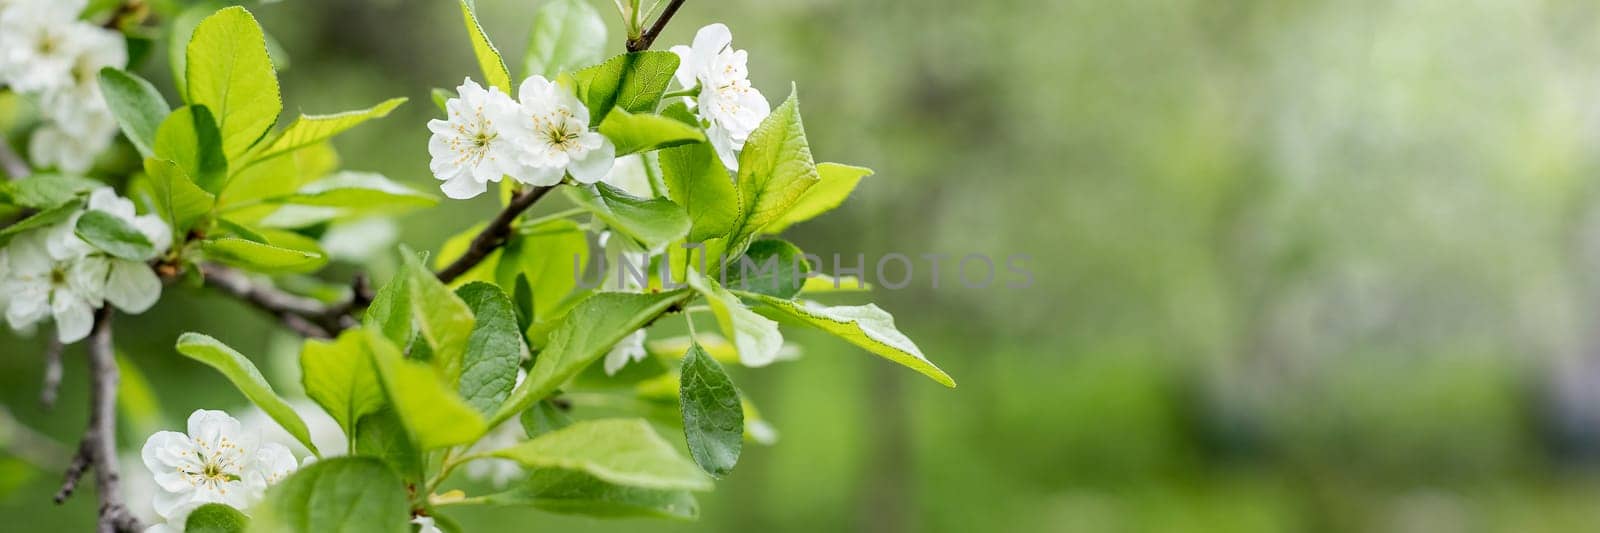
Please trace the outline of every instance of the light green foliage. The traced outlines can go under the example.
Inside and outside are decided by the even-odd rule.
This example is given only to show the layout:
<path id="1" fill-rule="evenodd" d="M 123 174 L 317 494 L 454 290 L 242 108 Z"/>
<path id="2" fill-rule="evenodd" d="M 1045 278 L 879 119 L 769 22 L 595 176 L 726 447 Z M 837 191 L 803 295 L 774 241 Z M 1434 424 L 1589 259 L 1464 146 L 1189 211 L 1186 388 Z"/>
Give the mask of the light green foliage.
<path id="1" fill-rule="evenodd" d="M 680 375 L 680 401 L 683 424 L 689 451 L 696 463 L 709 474 L 719 477 L 729 474 L 737 462 L 742 448 L 744 425 L 743 410 L 739 392 L 721 366 L 696 344 L 691 344 L 684 357 Z"/>
<path id="2" fill-rule="evenodd" d="M 495 280 L 502 287 L 514 287 L 519 275 L 526 280 L 531 302 L 518 301 L 518 305 L 531 305 L 531 316 L 523 317 L 528 320 L 546 321 L 556 317 L 556 313 L 577 286 L 577 277 L 574 272 L 581 272 L 588 263 L 589 248 L 585 231 L 576 223 L 569 220 L 554 220 L 523 228 L 518 228 L 517 236 L 503 248 L 496 269 Z"/>
<path id="3" fill-rule="evenodd" d="M 792 94 L 787 100 L 775 109 L 750 136 L 739 158 L 740 162 L 737 182 L 744 208 L 744 218 L 735 234 L 733 252 L 741 252 L 744 244 L 764 227 L 779 219 L 800 200 L 802 195 L 819 181 L 817 169 L 812 157 L 799 112 L 797 96 Z"/>
<path id="4" fill-rule="evenodd" d="M 791 300 L 802 289 L 811 266 L 799 248 L 789 242 L 778 239 L 763 239 L 753 242 L 741 259 L 726 266 L 727 286 L 736 290 L 759 293 Z"/>
<path id="5" fill-rule="evenodd" d="M 571 417 L 559 407 L 549 400 L 538 402 L 521 414 L 519 420 L 527 437 L 532 438 L 569 426 L 573 423 Z"/>
<path id="6" fill-rule="evenodd" d="M 585 104 L 591 115 L 591 126 L 598 126 L 614 107 L 633 113 L 649 113 L 654 111 L 679 64 L 679 58 L 673 53 L 661 51 L 641 51 L 614 56 L 600 64 L 580 70 L 570 75 L 570 81 L 579 99 Z"/>
<path id="7" fill-rule="evenodd" d="M 502 57 L 496 48 L 489 40 L 477 18 L 473 4 L 468 0 L 460 0 L 459 3 L 475 56 L 484 74 L 489 86 L 499 88 L 504 94 L 513 95 L 513 86 L 511 77 Z"/>
<path id="8" fill-rule="evenodd" d="M 223 237 L 203 241 L 201 248 L 207 258 L 230 265 L 254 271 L 269 273 L 299 273 L 317 271 L 328 262 L 326 254 L 315 248 L 315 241 L 281 242 L 261 242 L 238 237 Z M 284 232 L 277 235 L 287 237 L 292 234 Z"/>
<path id="9" fill-rule="evenodd" d="M 366 121 L 383 117 L 408 100 L 402 97 L 389 99 L 370 108 L 326 115 L 301 115 L 259 153 L 252 155 L 255 161 L 265 160 L 325 141 Z"/>
<path id="10" fill-rule="evenodd" d="M 736 230 L 743 213 L 740 196 L 729 173 L 709 143 L 696 143 L 662 150 L 659 154 L 659 162 L 668 197 L 674 202 L 684 207 L 691 221 L 691 229 L 686 238 L 692 242 L 701 242 L 711 238 L 724 237 Z"/>
<path id="11" fill-rule="evenodd" d="M 525 480 L 513 489 L 488 496 L 488 503 L 499 505 L 527 505 L 549 512 L 611 518 L 663 518 L 691 520 L 699 516 L 698 504 L 688 491 L 650 489 L 613 484 L 581 471 L 552 468 L 538 468 L 529 472 Z"/>
<path id="12" fill-rule="evenodd" d="M 659 249 L 686 236 L 690 228 L 690 220 L 682 207 L 665 198 L 637 198 L 605 183 L 598 183 L 591 186 L 565 187 L 567 197 L 592 213 L 615 231 L 635 240 L 647 249 Z"/>
<path id="13" fill-rule="evenodd" d="M 6 182 L 0 182 L 0 189 L 9 204 L 24 207 L 43 210 L 53 208 L 73 200 L 80 194 L 105 186 L 103 182 L 81 177 L 56 174 L 35 174 L 27 178 Z"/>
<path id="14" fill-rule="evenodd" d="M 237 161 L 274 125 L 282 107 L 277 79 L 266 46 L 262 30 L 252 15 L 242 7 L 229 7 L 218 11 L 200 22 L 186 48 L 187 102 L 193 105 L 204 105 L 213 112 L 222 137 L 223 151 L 229 161 Z"/>
<path id="15" fill-rule="evenodd" d="M 492 414 L 508 396 L 514 385 L 519 364 L 526 351 L 513 304 L 509 296 L 495 284 L 475 282 L 461 287 L 455 292 L 467 304 L 476 320 L 470 336 L 462 364 L 459 389 L 462 397 L 474 408 L 486 416 Z"/>
<path id="16" fill-rule="evenodd" d="M 834 163 L 821 163 L 816 165 L 819 181 L 804 192 L 786 212 L 766 227 L 763 232 L 769 234 L 778 234 L 794 224 L 806 221 L 840 206 L 862 179 L 873 174 L 871 169 Z"/>
<path id="17" fill-rule="evenodd" d="M 440 282 L 423 264 L 417 254 L 403 248 L 401 253 L 403 262 L 402 275 L 407 277 L 406 285 L 411 292 L 411 314 L 417 330 L 431 347 L 433 355 L 433 364 L 447 381 L 453 382 L 460 378 L 463 359 L 474 324 L 473 312 L 462 299 Z"/>
<path id="18" fill-rule="evenodd" d="M 607 32 L 601 15 L 585 0 L 550 0 L 540 4 L 535 12 L 532 31 L 524 62 L 524 75 L 540 75 L 553 80 L 561 73 L 571 71 L 580 66 L 592 64 L 601 60 L 607 37 Z"/>
<path id="19" fill-rule="evenodd" d="M 178 164 L 195 185 L 213 195 L 227 182 L 228 162 L 223 153 L 223 139 L 210 109 L 204 106 L 183 106 L 168 115 L 157 130 L 153 147 L 155 157 L 172 161 Z"/>
<path id="20" fill-rule="evenodd" d="M 81 215 L 74 229 L 77 236 L 96 248 L 119 258 L 142 261 L 149 259 L 156 254 L 153 245 L 145 234 L 121 218 L 100 210 L 88 210 Z"/>
<path id="21" fill-rule="evenodd" d="M 198 187 L 178 164 L 169 160 L 147 158 L 144 162 L 144 167 L 149 179 L 156 210 L 173 230 L 174 242 L 183 242 L 188 230 L 210 213 L 215 200 L 214 196 Z"/>
<path id="22" fill-rule="evenodd" d="M 615 144 L 616 155 L 619 156 L 671 147 L 705 140 L 704 134 L 697 129 L 676 120 L 658 115 L 640 113 L 635 114 L 618 107 L 612 109 L 599 126 L 599 131 Z"/>
<path id="23" fill-rule="evenodd" d="M 249 520 L 243 513 L 225 504 L 209 503 L 194 509 L 187 518 L 184 524 L 184 533 L 243 533 L 247 528 Z"/>
<path id="24" fill-rule="evenodd" d="M 749 366 L 763 366 L 774 361 L 782 345 L 783 339 L 777 323 L 746 308 L 740 299 L 722 287 L 714 280 L 696 271 L 689 271 L 688 284 L 704 297 L 724 334 L 732 340 L 742 362 Z"/>
<path id="25" fill-rule="evenodd" d="M 355 429 L 361 418 L 382 409 L 387 401 L 368 352 L 365 335 L 361 328 L 344 331 L 335 341 L 308 339 L 303 346 L 300 356 L 302 385 L 307 396 L 323 408 L 340 426 L 347 436 L 356 434 Z"/>
<path id="26" fill-rule="evenodd" d="M 282 203 L 289 204 L 345 208 L 351 212 L 367 214 L 402 211 L 418 208 L 430 207 L 438 203 L 438 198 L 393 181 L 379 174 L 366 172 L 343 171 L 307 184 L 291 195 L 270 200 Z"/>
<path id="27" fill-rule="evenodd" d="M 586 299 L 569 312 L 552 334 L 548 345 L 538 356 L 528 376 L 491 420 L 498 423 L 530 407 L 606 353 L 620 340 L 672 306 L 680 304 L 690 293 L 681 290 L 651 294 L 601 293 Z"/>
<path id="28" fill-rule="evenodd" d="M 820 305 L 793 302 L 769 296 L 746 293 L 747 296 L 761 303 L 755 310 L 764 315 L 809 326 L 840 338 L 885 358 L 917 371 L 948 387 L 955 387 L 954 380 L 927 359 L 913 342 L 895 328 L 893 317 L 875 305 L 825 307 Z"/>
<path id="29" fill-rule="evenodd" d="M 154 156 L 153 148 L 157 129 L 164 119 L 170 112 L 170 108 L 162 96 L 150 82 L 134 74 L 108 67 L 101 70 L 98 81 L 106 104 L 117 121 L 121 130 L 143 157 Z"/>
<path id="30" fill-rule="evenodd" d="M 353 533 L 398 533 L 410 531 L 406 490 L 397 475 L 381 461 L 367 457 L 341 457 L 322 460 L 301 469 L 283 481 L 269 488 L 263 500 L 251 508 L 253 521 L 251 530 L 270 533 L 311 533 L 330 532 Z"/>
<path id="31" fill-rule="evenodd" d="M 10 238 L 25 231 L 49 226 L 65 220 L 82 208 L 84 200 L 75 198 L 55 207 L 39 212 L 13 224 L 0 229 L 0 245 L 9 242 Z"/>
<path id="32" fill-rule="evenodd" d="M 338 166 L 338 155 L 329 143 L 323 142 L 294 151 L 290 155 L 253 162 L 244 168 L 236 170 L 228 182 L 227 187 L 219 196 L 218 204 L 235 216 L 240 215 L 239 208 L 256 208 L 245 212 L 253 218 L 259 219 L 275 212 L 279 208 L 267 200 L 292 195 L 301 187 L 332 172 Z"/>
<path id="33" fill-rule="evenodd" d="M 395 470 L 408 483 L 421 481 L 424 475 L 423 456 L 411 438 L 406 428 L 393 408 L 385 408 L 360 418 L 355 427 L 353 448 L 356 454 L 378 458 Z"/>
<path id="34" fill-rule="evenodd" d="M 693 463 L 679 455 L 672 445 L 657 435 L 643 419 L 603 419 L 580 422 L 529 440 L 514 446 L 492 452 L 493 456 L 514 460 L 525 466 L 535 468 L 549 467 L 580 471 L 612 484 L 654 489 L 703 491 L 711 489 L 712 483 Z"/>
<path id="35" fill-rule="evenodd" d="M 233 384 L 250 402 L 258 407 L 313 453 L 319 453 L 310 438 L 309 430 L 302 419 L 284 399 L 278 396 L 252 362 L 236 351 L 212 337 L 197 333 L 186 333 L 178 339 L 176 348 L 179 353 L 212 367 L 217 370 Z"/>
<path id="36" fill-rule="evenodd" d="M 482 417 L 456 393 L 454 386 L 444 379 L 435 368 L 425 363 L 406 359 L 394 345 L 376 331 L 367 330 L 369 350 L 383 386 L 398 418 L 418 448 L 423 451 L 470 443 L 480 437 L 488 429 Z"/>

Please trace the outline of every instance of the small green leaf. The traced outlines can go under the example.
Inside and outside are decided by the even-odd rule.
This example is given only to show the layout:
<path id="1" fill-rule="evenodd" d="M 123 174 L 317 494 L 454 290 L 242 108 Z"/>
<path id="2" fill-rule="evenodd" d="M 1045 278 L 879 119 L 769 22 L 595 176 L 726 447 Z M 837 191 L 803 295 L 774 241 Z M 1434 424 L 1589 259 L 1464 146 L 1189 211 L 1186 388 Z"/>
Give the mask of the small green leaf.
<path id="1" fill-rule="evenodd" d="M 488 38 L 478 20 L 473 5 L 467 0 L 460 0 L 459 4 L 475 55 L 489 85 L 498 88 L 504 93 L 508 95 L 514 94 L 510 75 L 501 55 Z"/>
<path id="2" fill-rule="evenodd" d="M 680 378 L 680 403 L 686 439 L 691 456 L 704 471 L 720 478 L 730 473 L 737 462 L 742 448 L 744 425 L 743 410 L 739 392 L 721 366 L 696 344 L 691 344 L 684 357 Z"/>
<path id="3" fill-rule="evenodd" d="M 538 356 L 527 377 L 490 421 L 497 424 L 529 408 L 605 354 L 625 336 L 640 328 L 690 295 L 686 290 L 647 294 L 617 293 L 599 293 L 583 301 L 570 311 L 551 335 L 548 345 Z"/>
<path id="4" fill-rule="evenodd" d="M 660 51 L 642 51 L 617 55 L 600 64 L 577 71 L 570 75 L 570 82 L 579 98 L 591 114 L 591 127 L 598 126 L 615 106 L 631 113 L 653 113 L 681 61 L 675 53 Z"/>
<path id="5" fill-rule="evenodd" d="M 73 200 L 79 195 L 107 185 L 103 182 L 88 178 L 50 173 L 39 173 L 23 179 L 8 182 L 11 201 L 14 205 L 42 210 L 53 208 Z"/>
<path id="6" fill-rule="evenodd" d="M 835 277 L 817 273 L 810 273 L 806 279 L 801 290 L 801 295 L 840 292 L 866 292 L 871 290 L 872 286 L 854 276 Z"/>
<path id="7" fill-rule="evenodd" d="M 744 294 L 762 304 L 755 309 L 763 315 L 808 326 L 826 332 L 878 355 L 919 372 L 948 387 L 956 387 L 954 380 L 927 359 L 913 342 L 895 328 L 893 317 L 875 305 L 826 307 L 812 303 L 804 304 L 763 295 Z"/>
<path id="8" fill-rule="evenodd" d="M 407 284 L 412 292 L 410 300 L 417 330 L 432 348 L 434 354 L 433 363 L 447 382 L 457 383 L 461 376 L 463 359 L 475 324 L 471 309 L 452 291 L 438 280 L 432 272 L 424 266 L 418 255 L 402 246 L 403 274 L 409 277 Z"/>
<path id="9" fill-rule="evenodd" d="M 371 354 L 390 402 L 399 418 L 419 448 L 423 451 L 475 442 L 488 428 L 481 416 L 455 392 L 455 388 L 440 377 L 436 369 L 425 363 L 405 359 L 395 346 L 377 332 L 368 330 L 368 342 Z"/>
<path id="10" fill-rule="evenodd" d="M 735 234 L 734 245 L 730 250 L 730 256 L 743 252 L 742 245 L 768 225 L 778 220 L 794 206 L 806 192 L 820 180 L 806 139 L 796 96 L 792 95 L 772 112 L 749 137 L 741 153 L 737 183 L 745 210 L 743 224 Z"/>
<path id="11" fill-rule="evenodd" d="M 353 436 L 355 455 L 375 457 L 390 465 L 407 483 L 419 483 L 424 477 L 423 466 L 424 456 L 417 448 L 394 409 L 386 407 L 374 413 L 361 417 L 356 425 Z"/>
<path id="12" fill-rule="evenodd" d="M 184 525 L 184 533 L 243 533 L 247 528 L 249 520 L 242 512 L 227 505 L 218 503 L 207 503 L 193 510 L 188 516 Z"/>
<path id="13" fill-rule="evenodd" d="M 724 334 L 732 340 L 738 352 L 741 363 L 747 366 L 756 367 L 764 366 L 776 360 L 782 347 L 783 339 L 776 323 L 746 308 L 741 300 L 722 287 L 714 280 L 696 271 L 691 270 L 688 277 L 688 284 L 704 297 Z"/>
<path id="14" fill-rule="evenodd" d="M 210 258 L 219 262 L 258 272 L 269 273 L 302 273 L 316 271 L 326 264 L 328 260 L 327 255 L 319 250 L 300 249 L 269 243 L 258 242 L 236 237 L 224 237 L 201 242 L 201 250 Z"/>
<path id="15" fill-rule="evenodd" d="M 527 437 L 532 438 L 572 425 L 573 421 L 565 411 L 548 399 L 537 402 L 532 407 L 522 412 L 519 419 Z"/>
<path id="16" fill-rule="evenodd" d="M 514 387 L 520 362 L 526 349 L 511 299 L 497 285 L 481 282 L 473 282 L 459 288 L 455 293 L 467 304 L 477 321 L 470 335 L 462 366 L 459 391 L 469 405 L 485 415 L 492 415 Z"/>
<path id="17" fill-rule="evenodd" d="M 289 204 L 340 207 L 366 212 L 404 211 L 409 209 L 431 207 L 438 203 L 437 197 L 416 190 L 391 180 L 380 174 L 366 172 L 344 171 L 305 185 L 292 195 L 270 200 L 277 202 Z"/>
<path id="18" fill-rule="evenodd" d="M 305 467 L 267 490 L 264 499 L 252 507 L 252 532 L 287 533 L 397 533 L 410 531 L 406 488 L 399 477 L 381 461 L 370 457 L 336 457 L 322 460 Z"/>
<path id="19" fill-rule="evenodd" d="M 363 315 L 363 323 L 365 327 L 379 332 L 392 343 L 404 344 L 414 337 L 412 292 L 410 285 L 410 275 L 403 269 L 377 290 L 372 301 Z"/>
<path id="20" fill-rule="evenodd" d="M 794 224 L 806 221 L 840 206 L 862 179 L 873 174 L 871 169 L 834 163 L 821 163 L 816 166 L 819 176 L 819 180 L 816 185 L 806 190 L 792 206 L 779 218 L 767 226 L 762 232 L 769 234 L 778 234 Z"/>
<path id="21" fill-rule="evenodd" d="M 83 207 L 84 200 L 75 198 L 63 204 L 34 214 L 20 221 L 0 229 L 0 245 L 4 245 L 14 236 L 28 230 L 50 226 L 66 220 Z"/>
<path id="22" fill-rule="evenodd" d="M 161 124 L 156 133 L 153 148 L 156 157 L 177 163 L 197 186 L 213 195 L 225 185 L 228 175 L 228 162 L 223 153 L 222 136 L 210 110 L 203 106 L 185 106 L 174 111 Z"/>
<path id="23" fill-rule="evenodd" d="M 636 114 L 626 111 L 619 107 L 612 110 L 599 126 L 599 131 L 613 142 L 618 157 L 630 154 L 677 146 L 705 140 L 703 133 L 698 129 L 669 118 L 651 114 Z"/>
<path id="24" fill-rule="evenodd" d="M 791 300 L 803 287 L 812 266 L 799 248 L 789 242 L 777 239 L 763 239 L 753 242 L 740 259 L 727 265 L 724 278 L 728 280 L 727 286 L 736 290 L 759 293 Z"/>
<path id="25" fill-rule="evenodd" d="M 143 157 L 151 157 L 158 127 L 170 112 L 170 107 L 156 88 L 148 81 L 134 74 L 110 67 L 100 70 L 98 82 L 107 105 L 122 131 Z"/>
<path id="26" fill-rule="evenodd" d="M 665 198 L 644 199 L 635 197 L 604 183 L 598 183 L 592 186 L 566 187 L 565 192 L 572 201 L 593 214 L 614 230 L 633 239 L 649 250 L 658 250 L 673 242 L 683 239 L 690 229 L 690 220 L 682 207 Z"/>
<path id="27" fill-rule="evenodd" d="M 515 488 L 485 497 L 488 503 L 499 505 L 528 505 L 548 512 L 610 518 L 662 518 L 692 520 L 699 516 L 698 504 L 688 491 L 649 489 L 611 484 L 584 472 L 554 468 L 539 468 L 529 472 L 525 481 Z"/>
<path id="28" fill-rule="evenodd" d="M 307 339 L 300 354 L 302 382 L 306 395 L 321 406 L 340 426 L 347 436 L 354 435 L 357 424 L 362 417 L 382 409 L 385 404 L 385 396 L 368 353 L 364 334 L 359 328 L 344 331 L 335 341 Z"/>
<path id="29" fill-rule="evenodd" d="M 173 230 L 175 243 L 184 242 L 188 231 L 193 227 L 195 223 L 209 214 L 215 201 L 214 196 L 197 186 L 177 163 L 167 160 L 149 158 L 144 161 L 145 170 L 149 177 L 157 212 Z"/>
<path id="30" fill-rule="evenodd" d="M 607 39 L 607 31 L 601 15 L 585 0 L 551 0 L 542 4 L 536 9 L 530 41 L 524 59 L 524 72 L 526 76 L 541 75 L 548 79 L 555 79 L 560 73 L 570 71 L 581 65 L 593 64 L 601 59 Z"/>
<path id="31" fill-rule="evenodd" d="M 743 209 L 739 194 L 729 173 L 709 143 L 696 143 L 662 150 L 658 158 L 669 198 L 685 208 L 691 221 L 691 229 L 687 237 L 690 242 L 702 242 L 708 239 L 726 237 L 738 228 Z"/>
<path id="32" fill-rule="evenodd" d="M 604 419 L 579 422 L 567 427 L 492 453 L 493 456 L 510 459 L 532 468 L 560 468 L 585 472 L 606 482 L 633 487 L 669 490 L 710 490 L 713 484 L 693 463 L 679 455 L 672 445 L 660 437 L 643 419 Z"/>
<path id="33" fill-rule="evenodd" d="M 92 246 L 118 258 L 140 261 L 148 260 L 155 255 L 156 251 L 147 236 L 137 228 L 121 218 L 106 212 L 97 210 L 88 210 L 80 216 L 74 229 L 77 236 Z"/>
<path id="34" fill-rule="evenodd" d="M 396 108 L 408 100 L 402 97 L 388 100 L 366 109 L 325 115 L 301 115 L 259 153 L 254 155 L 254 161 L 265 160 L 325 141 L 366 121 L 385 117 Z"/>
<path id="35" fill-rule="evenodd" d="M 433 88 L 430 93 L 431 98 L 441 112 L 448 114 L 448 109 L 447 104 L 448 100 L 458 97 L 454 92 L 446 89 L 438 88 Z"/>
<path id="36" fill-rule="evenodd" d="M 252 15 L 244 8 L 235 6 L 222 9 L 200 22 L 187 45 L 187 103 L 209 107 L 216 119 L 222 138 L 223 151 L 229 161 L 240 161 L 247 150 L 266 134 L 276 121 L 282 107 L 278 84 L 262 29 Z"/>
<path id="37" fill-rule="evenodd" d="M 176 346 L 177 351 L 190 358 L 208 365 L 219 371 L 250 401 L 262 410 L 314 454 L 320 455 L 311 439 L 308 428 L 300 417 L 286 401 L 277 395 L 251 361 L 236 351 L 212 337 L 192 332 L 181 335 Z"/>

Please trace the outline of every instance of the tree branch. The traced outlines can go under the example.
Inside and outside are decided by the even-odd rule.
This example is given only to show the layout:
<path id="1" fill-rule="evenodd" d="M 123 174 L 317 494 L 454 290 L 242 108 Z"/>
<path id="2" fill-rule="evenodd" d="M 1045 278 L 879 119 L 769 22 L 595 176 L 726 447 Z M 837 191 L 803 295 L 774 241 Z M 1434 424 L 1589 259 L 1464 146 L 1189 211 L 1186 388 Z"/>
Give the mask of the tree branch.
<path id="1" fill-rule="evenodd" d="M 245 273 L 228 267 L 212 264 L 201 265 L 201 272 L 207 285 L 219 289 L 279 318 L 286 327 L 305 337 L 325 339 L 332 338 L 345 329 L 358 324 L 353 316 L 355 310 L 368 304 L 372 298 L 371 290 L 364 276 L 357 276 L 353 284 L 351 298 L 342 304 L 328 304 L 318 300 L 285 292 L 270 285 L 258 284 Z"/>
<path id="2" fill-rule="evenodd" d="M 511 234 L 513 222 L 544 195 L 553 190 L 554 186 L 532 188 L 514 197 L 511 202 L 472 240 L 467 252 L 437 273 L 438 280 L 449 283 L 479 264 L 492 252 L 505 243 Z"/>
<path id="3" fill-rule="evenodd" d="M 627 52 L 637 52 L 649 49 L 670 20 L 686 0 L 672 0 L 655 21 L 652 26 L 637 38 L 629 39 L 626 44 Z"/>
<path id="4" fill-rule="evenodd" d="M 97 311 L 94 329 L 88 344 L 89 363 L 91 380 L 89 423 L 79 447 L 67 470 L 65 479 L 55 498 L 57 504 L 63 503 L 74 491 L 79 480 L 89 468 L 95 471 L 96 488 L 99 504 L 97 533 L 129 533 L 141 531 L 144 527 L 125 506 L 121 487 L 116 447 L 116 399 L 119 377 L 112 341 L 112 311 L 109 305 Z"/>

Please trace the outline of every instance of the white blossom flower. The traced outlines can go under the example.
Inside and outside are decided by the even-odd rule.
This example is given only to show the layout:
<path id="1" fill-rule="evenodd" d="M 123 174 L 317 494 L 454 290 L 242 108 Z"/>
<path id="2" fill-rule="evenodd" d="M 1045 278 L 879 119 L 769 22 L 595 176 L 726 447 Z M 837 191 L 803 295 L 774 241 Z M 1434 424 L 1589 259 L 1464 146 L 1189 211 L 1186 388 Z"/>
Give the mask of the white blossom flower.
<path id="1" fill-rule="evenodd" d="M 518 113 L 516 102 L 494 86 L 486 90 L 468 78 L 456 90 L 459 96 L 446 101 L 447 120 L 431 120 L 427 125 L 432 134 L 429 143 L 429 151 L 432 158 L 430 168 L 435 177 L 443 182 L 441 189 L 449 198 L 460 199 L 470 198 L 487 191 L 487 183 L 500 181 L 504 175 L 526 183 L 530 178 L 523 166 L 519 164 L 518 149 L 505 132 Z"/>
<path id="2" fill-rule="evenodd" d="M 0 13 L 0 80 L 21 92 L 33 92 L 68 85 L 77 48 L 72 41 L 82 35 L 76 28 L 78 15 L 86 5 L 86 0 L 14 0 L 7 3 Z"/>
<path id="3" fill-rule="evenodd" d="M 700 90 L 694 105 L 700 117 L 708 123 L 707 135 L 725 166 L 736 171 L 738 167 L 738 151 L 742 149 L 748 137 L 770 113 L 770 105 L 761 93 L 752 86 L 748 78 L 746 51 L 733 49 L 731 33 L 725 25 L 717 23 L 700 28 L 690 46 L 674 46 L 670 50 L 680 57 L 680 65 L 675 75 L 679 83 L 686 87 L 693 87 L 698 83 Z"/>
<path id="4" fill-rule="evenodd" d="M 15 330 L 27 331 L 48 317 L 55 321 L 58 339 L 63 343 L 72 343 L 86 338 L 92 329 L 94 309 L 102 305 L 104 282 L 107 274 L 106 263 L 85 260 L 86 256 L 59 259 L 52 257 L 46 244 L 47 231 L 31 231 L 18 236 L 0 253 L 0 261 L 5 262 L 7 274 L 0 282 L 0 292 L 7 294 L 9 300 L 5 311 L 7 323 Z"/>
<path id="5" fill-rule="evenodd" d="M 117 130 L 116 122 L 101 94 L 98 73 L 105 67 L 120 68 L 128 63 L 125 40 L 120 33 L 88 24 L 71 25 L 71 36 L 66 46 L 72 49 L 72 62 L 66 84 L 43 93 L 40 99 L 46 115 L 62 130 L 80 139 L 89 139 L 114 136 Z"/>
<path id="6" fill-rule="evenodd" d="M 152 473 L 159 488 L 154 497 L 154 506 L 157 513 L 171 521 L 185 510 L 204 503 L 219 503 L 243 510 L 259 500 L 267 487 L 293 472 L 297 465 L 291 452 L 282 445 L 274 443 L 259 444 L 258 436 L 243 430 L 239 421 L 221 411 L 197 410 L 187 420 L 187 433 L 162 431 L 150 436 L 142 450 L 143 463 Z"/>
<path id="7" fill-rule="evenodd" d="M 61 124 L 49 122 L 36 129 L 30 139 L 28 149 L 29 157 L 35 166 L 41 168 L 55 168 L 64 172 L 78 174 L 88 171 L 92 166 L 96 157 L 112 144 L 115 124 L 95 121 L 81 124 L 87 130 L 109 124 L 110 128 L 104 131 L 95 131 L 88 135 L 76 135 L 66 130 Z"/>
<path id="8" fill-rule="evenodd" d="M 128 313 L 137 314 L 149 309 L 159 298 L 161 290 L 161 280 L 144 261 L 114 257 L 95 250 L 76 236 L 75 228 L 84 211 L 79 211 L 63 222 L 48 229 L 47 245 L 50 254 L 58 259 L 86 256 L 79 260 L 94 264 L 95 272 L 105 270 L 105 277 L 91 280 L 101 286 L 95 292 L 104 296 L 105 300 Z M 90 193 L 85 209 L 111 214 L 139 230 L 152 244 L 155 254 L 141 259 L 149 260 L 166 251 L 171 243 L 170 228 L 155 214 L 137 215 L 132 201 L 119 196 L 109 187 L 101 187 Z"/>
<path id="9" fill-rule="evenodd" d="M 590 112 L 571 91 L 541 76 L 535 75 L 524 80 L 518 90 L 520 112 L 512 130 L 520 148 L 521 162 L 532 170 L 524 183 L 537 186 L 556 185 L 568 173 L 580 183 L 593 183 L 603 180 L 611 170 L 615 160 L 615 146 L 606 136 L 589 130 Z"/>
<path id="10" fill-rule="evenodd" d="M 601 289 L 610 291 L 640 293 L 644 291 L 644 285 L 639 278 L 639 273 L 648 276 L 652 255 L 629 238 L 617 238 L 608 231 L 600 233 L 599 243 L 605 254 L 605 263 L 616 266 L 607 269 L 606 278 Z M 605 373 L 609 376 L 614 375 L 630 362 L 642 361 L 648 355 L 645 348 L 646 330 L 641 327 L 620 340 L 605 356 L 603 366 Z"/>
<path id="11" fill-rule="evenodd" d="M 609 376 L 615 375 L 619 371 L 628 363 L 633 362 L 643 361 L 648 354 L 645 347 L 646 329 L 638 329 L 622 339 L 606 355 L 604 361 L 604 371 Z"/>
<path id="12" fill-rule="evenodd" d="M 435 518 L 428 516 L 417 516 L 410 522 L 418 526 L 417 533 L 444 533 L 435 523 Z"/>

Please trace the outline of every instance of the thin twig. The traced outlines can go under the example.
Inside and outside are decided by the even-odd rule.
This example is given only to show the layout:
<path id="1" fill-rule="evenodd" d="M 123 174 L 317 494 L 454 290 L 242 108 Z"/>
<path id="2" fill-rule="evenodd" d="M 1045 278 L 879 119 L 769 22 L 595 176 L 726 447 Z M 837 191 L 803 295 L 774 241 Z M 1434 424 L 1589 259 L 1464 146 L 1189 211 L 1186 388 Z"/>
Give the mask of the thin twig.
<path id="1" fill-rule="evenodd" d="M 120 533 L 141 531 L 143 527 L 139 520 L 128 510 L 123 501 L 116 448 L 116 397 L 119 379 L 112 340 L 112 309 L 107 306 L 97 312 L 94 329 L 88 342 L 89 365 L 91 379 L 90 396 L 90 419 L 79 448 L 68 467 L 65 480 L 55 498 L 57 504 L 63 503 L 72 493 L 85 471 L 92 468 L 95 472 L 96 490 L 99 504 L 97 533 Z"/>
<path id="2" fill-rule="evenodd" d="M 43 383 L 40 400 L 46 410 L 53 409 L 57 400 L 63 371 L 62 357 L 64 346 L 57 338 L 51 337 L 48 342 L 46 348 L 46 364 Z"/>
<path id="3" fill-rule="evenodd" d="M 513 224 L 519 215 L 528 209 L 543 196 L 554 188 L 554 186 L 532 188 L 514 197 L 511 201 L 471 242 L 467 251 L 437 274 L 438 279 L 445 283 L 449 283 L 479 264 L 492 252 L 505 243 L 511 234 Z"/>
<path id="4" fill-rule="evenodd" d="M 0 170 L 4 171 L 10 180 L 19 180 L 31 176 L 31 170 L 29 166 L 16 152 L 12 150 L 8 140 L 2 131 L 0 133 Z"/>
<path id="5" fill-rule="evenodd" d="M 686 0 L 672 0 L 667 6 L 651 27 L 638 37 L 628 40 L 626 44 L 627 51 L 632 52 L 648 50 L 673 16 Z"/>

